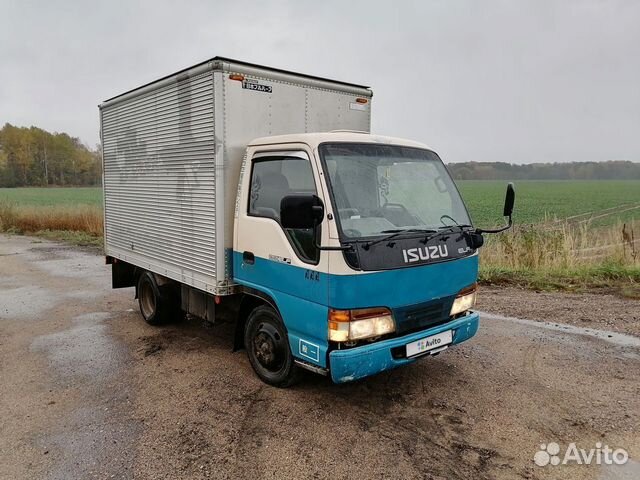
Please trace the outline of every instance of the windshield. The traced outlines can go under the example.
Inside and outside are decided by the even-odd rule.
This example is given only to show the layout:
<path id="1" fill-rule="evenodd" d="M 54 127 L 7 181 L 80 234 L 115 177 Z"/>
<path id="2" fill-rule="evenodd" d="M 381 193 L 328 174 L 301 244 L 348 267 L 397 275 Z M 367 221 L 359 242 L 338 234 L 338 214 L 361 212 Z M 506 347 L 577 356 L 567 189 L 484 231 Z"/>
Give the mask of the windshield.
<path id="1" fill-rule="evenodd" d="M 419 229 L 437 230 L 446 226 L 459 224 L 464 225 L 470 224 L 468 214 L 456 187 L 439 157 L 430 150 L 388 145 L 345 143 L 333 144 L 321 144 L 319 151 L 330 183 L 335 209 L 343 236 L 349 238 L 368 237 L 396 232 L 400 230 Z"/>

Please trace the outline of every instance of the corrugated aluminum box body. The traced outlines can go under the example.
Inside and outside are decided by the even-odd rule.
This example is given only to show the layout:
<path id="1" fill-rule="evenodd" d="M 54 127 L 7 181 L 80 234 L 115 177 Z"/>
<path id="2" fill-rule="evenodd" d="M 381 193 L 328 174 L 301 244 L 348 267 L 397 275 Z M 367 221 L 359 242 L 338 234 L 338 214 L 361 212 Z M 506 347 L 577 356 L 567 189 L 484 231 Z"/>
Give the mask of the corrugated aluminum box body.
<path id="1" fill-rule="evenodd" d="M 108 100 L 100 106 L 103 153 L 103 175 L 106 254 L 202 290 L 218 294 L 232 292 L 232 264 L 230 260 L 233 238 L 234 209 L 241 166 L 246 146 L 254 138 L 272 135 L 328 131 L 338 129 L 370 131 L 371 90 L 366 87 L 297 74 L 217 57 L 211 60 Z M 244 81 L 231 79 L 230 75 L 243 75 Z M 360 97 L 368 98 L 366 105 L 355 101 Z"/>

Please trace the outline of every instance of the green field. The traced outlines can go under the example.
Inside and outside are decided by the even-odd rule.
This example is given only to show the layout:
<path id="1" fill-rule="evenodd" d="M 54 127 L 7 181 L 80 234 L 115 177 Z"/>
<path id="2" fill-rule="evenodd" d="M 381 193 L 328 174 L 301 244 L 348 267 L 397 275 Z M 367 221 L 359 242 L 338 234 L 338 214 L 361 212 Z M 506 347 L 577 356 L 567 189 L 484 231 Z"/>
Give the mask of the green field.
<path id="1" fill-rule="evenodd" d="M 592 212 L 599 212 L 614 207 L 619 207 L 617 211 L 625 209 L 624 205 L 640 206 L 640 181 L 524 181 L 516 182 L 516 204 L 514 221 L 519 224 L 530 224 L 539 222 L 547 218 L 562 218 Z M 102 205 L 102 188 L 34 188 L 0 189 L 0 201 L 6 199 L 18 206 L 43 206 Z M 506 185 L 505 181 L 458 181 L 457 183 L 468 207 L 475 225 L 485 227 L 503 223 L 501 213 Z M 640 218 L 640 207 L 604 217 L 595 221 L 600 225 Z"/>
<path id="2" fill-rule="evenodd" d="M 24 206 L 60 206 L 89 205 L 102 206 L 102 189 L 99 187 L 60 187 L 44 188 L 30 187 L 28 188 L 0 188 L 0 201 L 8 201 L 19 207 Z"/>
<path id="3" fill-rule="evenodd" d="M 594 221 L 599 225 L 603 225 L 640 218 L 640 208 L 630 209 L 624 212 L 619 211 L 625 209 L 624 205 L 640 207 L 640 180 L 629 181 L 523 181 L 515 182 L 516 198 L 514 213 L 514 222 L 521 224 L 537 223 L 547 218 L 557 217 L 559 219 L 592 212 L 596 215 L 606 209 L 618 207 L 616 215 L 608 215 Z M 458 186 L 466 202 L 475 225 L 480 226 L 488 226 L 502 223 L 502 208 L 507 181 L 457 181 Z"/>

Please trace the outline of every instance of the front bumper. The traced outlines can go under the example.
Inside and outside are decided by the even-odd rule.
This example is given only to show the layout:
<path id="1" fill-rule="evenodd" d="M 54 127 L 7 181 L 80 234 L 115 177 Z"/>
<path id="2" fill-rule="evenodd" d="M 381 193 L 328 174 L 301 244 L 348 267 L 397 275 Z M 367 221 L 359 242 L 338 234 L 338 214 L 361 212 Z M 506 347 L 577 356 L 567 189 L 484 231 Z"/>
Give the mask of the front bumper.
<path id="1" fill-rule="evenodd" d="M 468 315 L 432 328 L 401 337 L 378 342 L 368 345 L 349 349 L 332 351 L 329 355 L 331 378 L 336 383 L 345 383 L 414 362 L 418 359 L 428 355 L 428 353 L 417 357 L 409 358 L 393 358 L 392 349 L 403 346 L 416 340 L 448 330 L 453 330 L 453 340 L 450 346 L 466 341 L 477 333 L 479 322 L 479 314 L 471 311 Z"/>

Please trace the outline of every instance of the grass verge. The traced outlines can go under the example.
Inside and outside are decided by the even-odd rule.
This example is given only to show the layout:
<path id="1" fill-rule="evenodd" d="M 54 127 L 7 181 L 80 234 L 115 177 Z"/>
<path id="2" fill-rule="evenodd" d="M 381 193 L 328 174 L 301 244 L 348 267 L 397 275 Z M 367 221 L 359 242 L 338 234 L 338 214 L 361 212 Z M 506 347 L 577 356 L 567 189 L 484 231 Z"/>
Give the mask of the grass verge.
<path id="1" fill-rule="evenodd" d="M 96 236 L 85 232 L 58 230 L 41 230 L 39 231 L 31 233 L 36 236 L 51 240 L 60 241 L 80 246 L 93 247 L 102 249 L 103 245 L 103 236 Z"/>
<path id="2" fill-rule="evenodd" d="M 84 246 L 101 247 L 103 243 L 103 222 L 102 209 L 95 206 L 84 205 L 73 207 L 69 206 L 41 207 L 28 206 L 19 208 L 9 201 L 0 201 L 0 230 L 9 233 L 33 235 L 53 240 L 62 241 L 76 245 Z"/>
<path id="3" fill-rule="evenodd" d="M 627 298 L 640 299 L 640 267 L 612 264 L 601 264 L 599 265 L 583 266 L 565 269 L 556 269 L 552 268 L 531 270 L 525 270 L 506 267 L 484 266 L 480 267 L 479 282 L 485 285 L 517 286 L 530 289 L 545 291 L 561 291 L 578 293 L 588 291 L 600 291 L 604 293 L 613 293 Z"/>
<path id="4" fill-rule="evenodd" d="M 566 221 L 554 221 L 520 227 L 488 239 L 480 257 L 480 281 L 485 284 L 512 285 L 541 290 L 583 291 L 588 290 L 607 290 L 632 298 L 640 297 L 640 235 L 636 234 L 640 229 L 638 224 L 633 222 L 595 228 L 587 222 L 573 223 Z"/>

